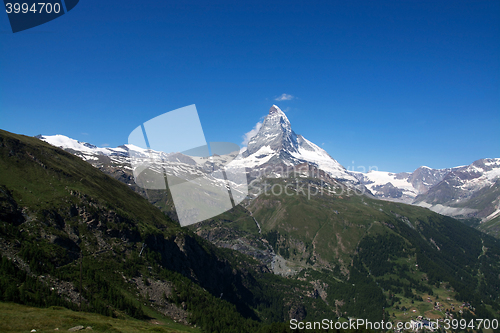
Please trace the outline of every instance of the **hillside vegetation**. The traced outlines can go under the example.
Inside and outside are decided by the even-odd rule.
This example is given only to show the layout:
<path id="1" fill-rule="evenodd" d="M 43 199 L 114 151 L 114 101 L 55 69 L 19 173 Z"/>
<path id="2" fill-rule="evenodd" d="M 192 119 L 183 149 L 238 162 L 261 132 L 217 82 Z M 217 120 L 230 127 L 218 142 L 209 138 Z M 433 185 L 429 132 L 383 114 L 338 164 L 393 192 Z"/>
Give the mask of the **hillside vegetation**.
<path id="1" fill-rule="evenodd" d="M 455 313 L 453 317 L 470 316 L 481 318 L 498 316 L 500 308 L 500 242 L 496 239 L 455 220 L 420 207 L 379 200 L 360 195 L 339 195 L 327 190 L 331 186 L 313 178 L 267 180 L 269 186 L 289 186 L 291 195 L 274 195 L 269 191 L 253 200 L 248 207 L 260 224 L 264 236 L 278 253 L 287 260 L 289 266 L 301 271 L 299 278 L 314 274 L 328 287 L 324 288 L 326 301 L 343 305 L 340 310 L 355 316 L 362 315 L 380 319 L 383 306 L 394 318 L 409 319 L 410 308 L 417 309 L 416 313 L 423 315 L 434 315 L 444 318 L 447 309 Z M 320 193 L 313 196 L 303 195 L 291 189 L 301 187 L 306 189 L 311 186 L 311 193 Z M 461 315 L 457 308 L 463 303 L 471 304 Z M 441 303 L 439 307 L 433 307 L 436 301 Z M 323 192 L 314 190 L 323 187 Z"/>
<path id="2" fill-rule="evenodd" d="M 113 179 L 75 156 L 36 139 L 0 131 L 0 241 L 1 257 L 0 284 L 0 301 L 43 307 L 56 306 L 96 313 L 118 318 L 136 318 L 144 321 L 153 318 L 171 318 L 190 327 L 196 326 L 207 332 L 255 332 L 274 322 L 283 322 L 300 313 L 301 319 L 324 315 L 330 311 L 323 301 L 312 298 L 302 301 L 303 296 L 312 292 L 313 287 L 302 281 L 291 281 L 272 274 L 259 262 L 241 253 L 227 249 L 220 249 L 188 230 L 179 226 L 145 199 L 128 188 L 125 184 Z"/>

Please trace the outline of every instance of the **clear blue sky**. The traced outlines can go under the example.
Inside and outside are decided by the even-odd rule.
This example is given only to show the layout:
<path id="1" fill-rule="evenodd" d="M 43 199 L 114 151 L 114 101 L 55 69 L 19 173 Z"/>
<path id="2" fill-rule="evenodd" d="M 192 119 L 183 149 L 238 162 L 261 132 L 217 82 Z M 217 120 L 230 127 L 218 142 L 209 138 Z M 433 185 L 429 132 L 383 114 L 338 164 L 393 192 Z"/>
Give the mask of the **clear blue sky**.
<path id="1" fill-rule="evenodd" d="M 98 145 L 118 146 L 126 142 L 128 135 L 136 126 L 162 113 L 195 103 L 208 141 L 228 141 L 240 144 L 244 133 L 250 131 L 274 103 L 285 110 L 295 131 L 321 146 L 346 167 L 373 166 L 386 171 L 411 171 L 421 165 L 439 168 L 468 164 L 479 158 L 500 156 L 500 1 L 323 1 L 319 4 L 289 1 L 112 1 L 82 0 L 72 11 L 55 20 L 29 30 L 12 34 L 6 14 L 0 14 L 0 128 L 25 135 L 62 134 Z M 294 96 L 291 100 L 274 101 L 283 94 Z"/>

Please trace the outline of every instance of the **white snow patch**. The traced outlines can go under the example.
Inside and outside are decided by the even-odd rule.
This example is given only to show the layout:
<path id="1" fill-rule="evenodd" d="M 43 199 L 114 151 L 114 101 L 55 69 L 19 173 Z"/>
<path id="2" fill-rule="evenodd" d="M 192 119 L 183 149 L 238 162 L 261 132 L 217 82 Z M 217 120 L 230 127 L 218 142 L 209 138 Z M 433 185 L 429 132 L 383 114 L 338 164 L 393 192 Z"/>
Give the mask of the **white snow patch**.
<path id="1" fill-rule="evenodd" d="M 298 159 L 307 161 L 316 164 L 319 169 L 324 171 L 328 173 L 335 178 L 339 178 L 353 181 L 357 182 L 356 178 L 348 173 L 343 166 L 331 157 L 326 151 L 310 141 L 302 137 L 306 144 L 310 146 L 314 150 L 309 150 L 299 146 L 298 151 L 291 153 L 292 156 Z"/>
<path id="2" fill-rule="evenodd" d="M 387 183 L 391 183 L 395 187 L 402 189 L 404 194 L 411 197 L 416 197 L 420 192 L 406 179 L 397 179 L 395 173 L 388 172 L 382 171 L 376 171 L 372 170 L 367 173 L 361 174 L 370 181 L 373 182 L 365 185 L 370 191 L 375 192 L 374 187 L 386 185 Z"/>

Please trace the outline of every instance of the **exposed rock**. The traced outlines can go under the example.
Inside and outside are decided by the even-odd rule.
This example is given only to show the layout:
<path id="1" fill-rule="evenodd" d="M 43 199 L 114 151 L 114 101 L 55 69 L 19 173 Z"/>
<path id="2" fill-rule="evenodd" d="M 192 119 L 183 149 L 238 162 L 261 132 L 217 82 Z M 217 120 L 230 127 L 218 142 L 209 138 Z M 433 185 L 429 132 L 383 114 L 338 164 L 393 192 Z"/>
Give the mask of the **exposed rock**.
<path id="1" fill-rule="evenodd" d="M 292 306 L 289 311 L 289 319 L 295 319 L 299 321 L 301 321 L 305 318 L 307 313 L 305 307 L 301 304 L 297 304 L 299 305 L 292 305 Z"/>
<path id="2" fill-rule="evenodd" d="M 142 297 L 146 299 L 149 303 L 149 305 L 159 312 L 184 324 L 188 324 L 188 315 L 187 308 L 184 303 L 180 308 L 175 304 L 169 301 L 169 299 L 172 293 L 172 286 L 170 282 L 158 280 L 153 280 L 143 277 L 137 277 L 126 281 L 135 285 L 136 285 Z"/>

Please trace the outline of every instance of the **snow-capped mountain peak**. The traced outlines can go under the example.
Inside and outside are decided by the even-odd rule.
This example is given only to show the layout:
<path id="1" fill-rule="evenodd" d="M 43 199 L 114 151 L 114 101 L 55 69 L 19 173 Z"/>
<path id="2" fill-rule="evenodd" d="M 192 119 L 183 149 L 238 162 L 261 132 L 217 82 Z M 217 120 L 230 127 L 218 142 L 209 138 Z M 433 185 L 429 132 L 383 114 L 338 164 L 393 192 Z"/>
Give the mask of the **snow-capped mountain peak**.
<path id="1" fill-rule="evenodd" d="M 268 114 L 264 120 L 259 132 L 253 137 L 249 141 L 245 155 L 247 156 L 255 153 L 265 146 L 269 146 L 272 151 L 278 151 L 285 146 L 287 150 L 296 151 L 298 145 L 297 140 L 297 136 L 291 128 L 291 125 L 288 119 L 282 110 L 274 104 L 270 109 Z"/>
<path id="2" fill-rule="evenodd" d="M 277 105 L 273 104 L 269 111 L 269 114 L 279 114 L 281 117 L 281 115 L 286 117 L 284 113 Z"/>
<path id="3" fill-rule="evenodd" d="M 306 162 L 327 173 L 332 177 L 358 183 L 358 180 L 324 150 L 292 130 L 291 123 L 283 111 L 276 105 L 272 105 L 257 134 L 250 139 L 246 150 L 242 150 L 242 154 L 233 164 L 253 169 L 271 165 L 283 165 L 289 168 Z M 156 155 L 161 159 L 168 159 L 167 154 L 143 149 L 130 145 L 125 145 L 115 148 L 100 148 L 88 143 L 78 141 L 62 135 L 38 136 L 38 138 L 55 146 L 68 150 L 85 160 L 98 160 L 99 156 L 109 156 L 113 161 L 116 156 L 127 157 L 131 154 L 147 157 L 151 154 Z"/>
<path id="4" fill-rule="evenodd" d="M 291 126 L 290 122 L 283 111 L 278 107 L 278 106 L 274 105 L 270 108 L 267 118 L 269 123 L 271 124 L 276 123 L 276 122 L 280 124 L 280 126 L 284 132 L 290 133 L 291 131 Z"/>
<path id="5" fill-rule="evenodd" d="M 256 135 L 250 139 L 246 151 L 243 152 L 243 158 L 238 162 L 250 168 L 256 168 L 268 165 L 276 165 L 283 164 L 287 166 L 292 166 L 304 163 L 309 163 L 326 172 L 335 178 L 347 180 L 357 183 L 357 179 L 348 173 L 346 169 L 335 160 L 324 150 L 300 135 L 297 135 L 292 129 L 291 124 L 284 112 L 278 106 L 273 105 Z"/>

